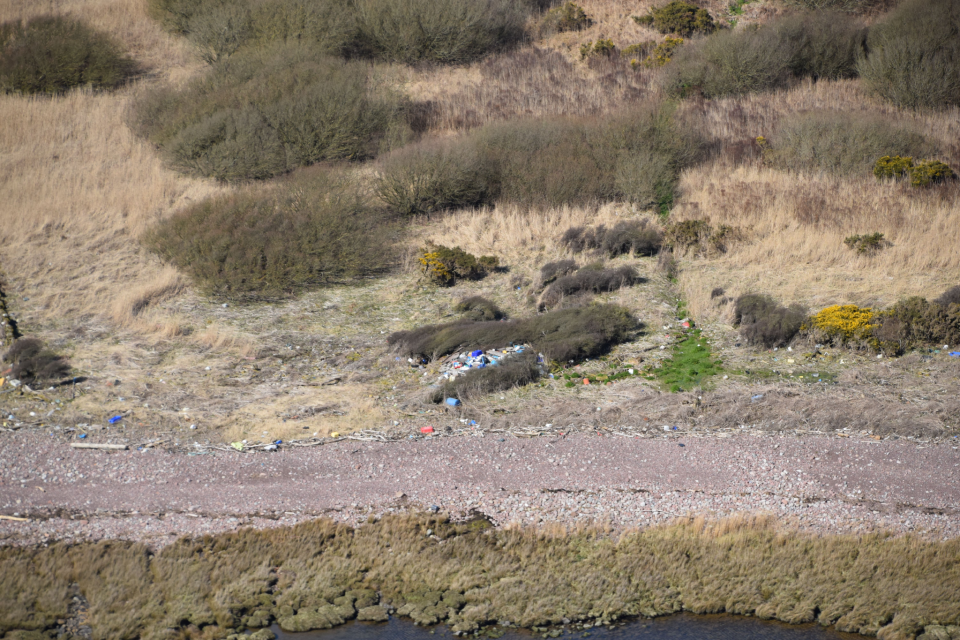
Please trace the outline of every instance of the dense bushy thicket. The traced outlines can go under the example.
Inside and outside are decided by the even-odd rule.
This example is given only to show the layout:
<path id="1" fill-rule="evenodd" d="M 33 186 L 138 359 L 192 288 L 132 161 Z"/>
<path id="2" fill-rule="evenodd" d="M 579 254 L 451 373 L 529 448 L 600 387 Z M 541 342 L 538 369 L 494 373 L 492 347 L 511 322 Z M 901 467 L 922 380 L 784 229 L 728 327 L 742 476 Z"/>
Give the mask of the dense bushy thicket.
<path id="1" fill-rule="evenodd" d="M 399 152 L 382 164 L 377 189 L 386 204 L 399 213 L 422 213 L 450 207 L 502 201 L 530 205 L 580 204 L 622 198 L 645 206 L 670 207 L 680 170 L 696 161 L 703 147 L 699 138 L 688 129 L 679 126 L 668 109 L 648 105 L 631 113 L 603 119 L 544 119 L 490 123 L 455 139 L 427 142 Z"/>
<path id="2" fill-rule="evenodd" d="M 385 94 L 377 95 L 369 85 L 366 64 L 322 56 L 310 47 L 294 44 L 238 54 L 215 64 L 209 73 L 178 90 L 167 87 L 145 95 L 134 109 L 138 131 L 160 147 L 173 166 L 187 173 L 230 181 L 271 177 L 300 166 L 331 159 L 362 159 L 375 155 L 388 134 L 402 129 L 402 110 L 397 99 Z"/>
<path id="3" fill-rule="evenodd" d="M 569 1 L 549 9 L 540 20 L 539 30 L 541 35 L 548 35 L 554 33 L 572 31 L 578 31 L 588 28 L 593 25 L 593 21 L 580 6 L 573 2 Z"/>
<path id="4" fill-rule="evenodd" d="M 687 37 L 696 33 L 710 34 L 715 30 L 716 26 L 710 14 L 704 9 L 694 4 L 680 0 L 675 0 L 661 7 L 652 7 L 646 15 L 633 17 L 638 24 L 650 26 L 663 34 L 674 34 Z"/>
<path id="5" fill-rule="evenodd" d="M 709 98 L 782 88 L 801 77 L 832 79 L 856 76 L 858 56 L 862 53 L 867 31 L 858 20 L 847 15 L 829 12 L 789 15 L 767 25 L 720 31 L 708 37 L 682 47 L 668 67 L 664 79 L 665 86 L 670 93 L 681 96 L 699 93 Z"/>
<path id="6" fill-rule="evenodd" d="M 867 54 L 859 61 L 858 70 L 865 84 L 877 95 L 899 106 L 907 108 L 942 108 L 960 104 L 960 4 L 954 0 L 906 0 L 870 30 L 867 42 Z"/>
<path id="7" fill-rule="evenodd" d="M 407 63 L 428 62 L 451 63 L 464 63 L 481 57 L 492 50 L 517 41 L 522 37 L 528 13 L 526 4 L 518 0 L 354 0 L 361 48 L 385 59 Z"/>
<path id="8" fill-rule="evenodd" d="M 737 298 L 735 305 L 735 319 L 734 324 L 739 326 L 741 334 L 750 344 L 771 348 L 787 345 L 797 334 L 807 316 L 807 310 L 797 305 L 786 307 L 779 304 L 769 296 L 758 294 L 746 294 Z"/>
<path id="9" fill-rule="evenodd" d="M 476 280 L 484 278 L 492 271 L 499 267 L 499 259 L 495 256 L 482 256 L 478 257 L 465 251 L 459 247 L 448 247 L 428 242 L 425 247 L 420 249 L 418 260 L 424 275 L 431 281 L 441 286 L 451 286 L 460 280 Z"/>
<path id="10" fill-rule="evenodd" d="M 898 355 L 909 349 L 924 346 L 960 346 L 960 287 L 954 287 L 938 299 L 932 302 L 917 296 L 900 301 L 892 307 L 875 315 L 872 336 L 877 342 L 877 348 L 893 355 Z"/>
<path id="11" fill-rule="evenodd" d="M 541 375 L 541 368 L 537 361 L 537 356 L 528 350 L 524 353 L 504 358 L 498 365 L 475 369 L 449 382 L 431 392 L 429 399 L 436 404 L 447 398 L 456 398 L 462 400 L 467 400 L 529 384 L 537 381 Z"/>
<path id="12" fill-rule="evenodd" d="M 615 345 L 627 340 L 639 324 L 628 310 L 618 305 L 605 304 L 576 307 L 545 313 L 534 317 L 516 320 L 477 322 L 462 320 L 446 324 L 424 326 L 413 330 L 397 332 L 388 336 L 388 343 L 407 355 L 424 358 L 435 358 L 468 349 L 482 349 L 499 348 L 512 344 L 529 344 L 548 359 L 560 362 L 579 361 L 585 358 L 601 355 Z"/>
<path id="13" fill-rule="evenodd" d="M 330 55 L 368 55 L 409 63 L 424 61 L 447 63 L 467 62 L 520 39 L 530 4 L 519 0 L 353 0 L 349 2 L 334 0 L 149 0 L 150 12 L 171 31 L 185 36 L 196 45 L 205 59 L 216 62 L 241 50 L 297 41 Z"/>
<path id="14" fill-rule="evenodd" d="M 933 146 L 917 127 L 887 116 L 817 111 L 785 120 L 770 140 L 770 147 L 764 154 L 764 159 L 781 168 L 795 170 L 820 170 L 842 175 L 873 172 L 877 158 L 883 156 L 921 156 L 932 152 Z"/>
<path id="15" fill-rule="evenodd" d="M 378 210 L 368 207 L 356 189 L 341 178 L 311 170 L 287 178 L 271 188 L 248 189 L 229 195 L 212 198 L 189 207 L 162 222 L 145 236 L 144 243 L 163 258 L 189 274 L 202 288 L 211 293 L 234 297 L 275 296 L 348 278 L 384 273 L 393 264 L 394 248 L 398 228 Z"/>
<path id="16" fill-rule="evenodd" d="M 626 254 L 633 255 L 652 256 L 659 252 L 663 243 L 663 233 L 658 227 L 646 220 L 620 221 L 612 227 L 602 225 L 592 228 L 579 226 L 567 229 L 561 237 L 561 244 L 576 252 L 595 251 L 613 257 Z"/>
<path id="17" fill-rule="evenodd" d="M 71 366 L 66 358 L 45 347 L 41 340 L 33 338 L 19 338 L 3 355 L 2 361 L 10 365 L 8 376 L 12 379 L 17 379 L 24 383 L 30 383 L 61 379 L 70 374 Z"/>
<path id="18" fill-rule="evenodd" d="M 74 87 L 89 86 L 95 89 L 112 89 L 118 87 L 137 71 L 136 63 L 124 54 L 120 46 L 111 38 L 74 19 L 60 16 L 39 16 L 24 22 L 17 21 L 0 24 L 0 92 L 16 92 L 28 94 L 60 94 Z"/>

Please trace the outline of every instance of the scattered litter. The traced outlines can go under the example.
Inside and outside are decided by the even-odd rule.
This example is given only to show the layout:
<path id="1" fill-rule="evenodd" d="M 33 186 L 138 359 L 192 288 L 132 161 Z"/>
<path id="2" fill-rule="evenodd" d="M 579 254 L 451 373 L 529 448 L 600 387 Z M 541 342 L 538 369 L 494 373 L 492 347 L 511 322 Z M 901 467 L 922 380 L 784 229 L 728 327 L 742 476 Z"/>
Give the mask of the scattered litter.
<path id="1" fill-rule="evenodd" d="M 681 447 L 685 447 L 685 444 L 683 443 L 679 443 L 678 446 Z"/>
<path id="2" fill-rule="evenodd" d="M 434 428 L 431 426 L 425 426 L 427 427 L 423 427 L 420 429 L 421 433 L 427 434 L 434 433 Z"/>
<path id="3" fill-rule="evenodd" d="M 445 403 L 450 406 L 453 407 L 459 406 L 461 403 L 460 399 L 454 398 L 445 398 Z"/>
<path id="4" fill-rule="evenodd" d="M 759 394 L 751 397 L 751 402 L 755 402 L 755 401 L 763 399 L 764 395 L 763 394 Z"/>
<path id="5" fill-rule="evenodd" d="M 118 422 L 122 419 L 122 415 L 117 415 L 112 417 L 107 421 L 111 424 L 114 424 Z"/>
<path id="6" fill-rule="evenodd" d="M 583 384 L 586 385 L 587 385 L 591 384 L 589 378 L 584 378 L 583 380 Z"/>
<path id="7" fill-rule="evenodd" d="M 439 507 L 436 505 L 431 505 L 429 509 L 430 509 L 431 512 L 436 513 L 439 511 Z"/>
<path id="8" fill-rule="evenodd" d="M 282 444 L 283 441 L 278 439 L 278 440 L 275 441 L 274 444 L 278 445 Z"/>
<path id="9" fill-rule="evenodd" d="M 241 442 L 234 442 L 230 444 L 233 448 L 239 451 L 243 451 L 244 447 L 243 443 Z"/>
<path id="10" fill-rule="evenodd" d="M 0 515 L 0 520 L 5 520 L 21 522 L 29 522 L 29 518 L 18 517 L 6 515 Z"/>
<path id="11" fill-rule="evenodd" d="M 88 436 L 85 434 L 79 434 L 77 438 L 84 439 Z"/>
<path id="12" fill-rule="evenodd" d="M 266 451 L 274 451 L 278 450 L 278 446 L 276 444 L 272 444 L 264 447 L 265 452 Z"/>
<path id="13" fill-rule="evenodd" d="M 948 352 L 950 353 L 948 355 L 952 357 L 960 357 L 960 352 L 956 351 L 952 352 Z"/>
<path id="14" fill-rule="evenodd" d="M 191 424 L 189 428 L 193 430 L 195 430 L 197 427 L 197 425 L 195 424 Z"/>
<path id="15" fill-rule="evenodd" d="M 340 436 L 339 432 L 332 432 L 330 435 L 330 436 L 335 438 Z"/>
<path id="16" fill-rule="evenodd" d="M 441 360 L 440 379 L 452 380 L 473 370 L 484 368 L 488 366 L 497 366 L 507 356 L 524 352 L 526 345 L 517 345 L 501 349 L 477 350 L 451 355 Z"/>

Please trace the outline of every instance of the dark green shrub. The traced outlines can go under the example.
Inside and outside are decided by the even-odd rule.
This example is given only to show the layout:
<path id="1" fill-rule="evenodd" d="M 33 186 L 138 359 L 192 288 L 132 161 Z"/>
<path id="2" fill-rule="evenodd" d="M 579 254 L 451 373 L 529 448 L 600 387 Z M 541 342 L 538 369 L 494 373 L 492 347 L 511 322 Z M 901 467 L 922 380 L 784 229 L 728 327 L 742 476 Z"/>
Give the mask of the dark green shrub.
<path id="1" fill-rule="evenodd" d="M 945 307 L 949 307 L 952 305 L 960 305 L 960 284 L 945 291 L 941 296 L 934 300 L 935 303 Z"/>
<path id="2" fill-rule="evenodd" d="M 884 234 L 879 232 L 875 232 L 871 234 L 859 235 L 853 235 L 845 238 L 844 243 L 850 249 L 855 250 L 857 254 L 872 254 L 887 246 L 888 242 L 884 238 Z"/>
<path id="3" fill-rule="evenodd" d="M 446 398 L 457 398 L 463 400 L 473 399 L 496 392 L 504 391 L 536 382 L 541 377 L 541 368 L 534 353 L 527 351 L 522 354 L 506 357 L 498 365 L 475 369 L 446 383 L 441 387 L 431 392 L 429 399 L 435 403 L 440 403 Z"/>
<path id="4" fill-rule="evenodd" d="M 285 294 L 348 278 L 385 273 L 394 263 L 394 243 L 399 230 L 380 212 L 367 206 L 358 191 L 344 180 L 315 171 L 289 177 L 268 189 L 247 189 L 234 194 L 213 198 L 188 207 L 162 222 L 144 237 L 145 245 L 187 273 L 207 292 L 234 297 L 259 297 Z"/>
<path id="5" fill-rule="evenodd" d="M 737 298 L 735 305 L 735 319 L 734 324 L 739 326 L 741 335 L 751 344 L 770 348 L 784 346 L 789 343 L 798 332 L 807 316 L 807 311 L 798 305 L 784 307 L 768 296 L 759 294 L 746 294 Z"/>
<path id="6" fill-rule="evenodd" d="M 860 60 L 858 70 L 866 86 L 883 99 L 905 108 L 943 108 L 960 105 L 960 39 L 957 35 L 960 30 L 960 7 L 955 0 L 905 0 L 869 30 L 867 41 L 867 55 Z"/>
<path id="7" fill-rule="evenodd" d="M 354 0 L 361 46 L 376 56 L 395 61 L 409 63 L 427 62 L 462 63 L 478 59 L 493 50 L 517 41 L 522 37 L 524 24 L 528 15 L 527 7 L 519 0 Z"/>
<path id="8" fill-rule="evenodd" d="M 885 116 L 871 116 L 833 112 L 811 112 L 784 121 L 770 141 L 770 148 L 764 153 L 764 158 L 779 168 L 790 170 L 820 170 L 843 175 L 857 173 L 865 174 L 875 167 L 875 158 L 887 155 L 914 156 L 923 155 L 933 148 L 918 128 Z"/>
<path id="9" fill-rule="evenodd" d="M 945 306 L 936 302 L 931 303 L 918 295 L 899 302 L 891 308 L 875 315 L 872 335 L 880 349 L 892 354 L 900 354 L 909 349 L 927 345 L 960 344 L 960 306 L 954 305 Z"/>
<path id="10" fill-rule="evenodd" d="M 203 58 L 212 62 L 228 56 L 245 47 L 263 47 L 278 43 L 302 43 L 322 53 L 337 55 L 351 51 L 356 45 L 356 22 L 352 5 L 338 0 L 148 0 L 148 8 L 151 15 L 170 31 L 186 37 L 197 46 Z"/>
<path id="11" fill-rule="evenodd" d="M 70 374 L 71 366 L 65 357 L 59 355 L 44 347 L 43 342 L 33 338 L 20 338 L 13 343 L 3 356 L 3 361 L 11 365 L 9 377 L 27 384 L 38 382 L 62 379 Z"/>
<path id="12" fill-rule="evenodd" d="M 609 269 L 603 268 L 595 269 L 588 265 L 571 274 L 560 277 L 547 287 L 538 301 L 538 310 L 543 310 L 557 306 L 566 298 L 586 293 L 595 294 L 615 291 L 625 286 L 630 286 L 639 280 L 638 274 L 634 268 L 627 266 Z"/>
<path id="13" fill-rule="evenodd" d="M 418 259 L 424 274 L 431 281 L 442 286 L 452 286 L 458 280 L 476 280 L 481 279 L 499 266 L 499 259 L 493 256 L 485 256 L 477 257 L 457 247 L 450 248 L 445 246 L 428 243 L 426 247 L 422 248 Z"/>
<path id="14" fill-rule="evenodd" d="M 805 13 L 787 16 L 777 21 L 772 25 L 782 50 L 792 52 L 790 67 L 792 74 L 797 77 L 809 77 L 815 79 L 837 79 L 857 76 L 857 63 L 865 48 L 867 30 L 859 20 L 829 10 L 815 13 Z"/>
<path id="15" fill-rule="evenodd" d="M 710 14 L 704 9 L 682 0 L 674 0 L 665 6 L 651 8 L 649 14 L 642 16 L 637 16 L 633 18 L 638 24 L 651 26 L 661 33 L 675 34 L 686 37 L 698 32 L 708 34 L 714 31 L 716 26 Z"/>
<path id="16" fill-rule="evenodd" d="M 495 303 L 481 296 L 472 296 L 462 300 L 455 305 L 454 310 L 459 313 L 463 314 L 465 319 L 476 321 L 488 321 L 505 319 L 506 315 Z"/>
<path id="17" fill-rule="evenodd" d="M 579 31 L 588 28 L 593 25 L 593 20 L 587 16 L 581 7 L 573 2 L 568 2 L 547 11 L 542 18 L 540 25 L 541 34 L 545 35 L 553 33 L 571 31 Z"/>
<path id="18" fill-rule="evenodd" d="M 39 16 L 24 22 L 11 22 L 0 24 L 0 91 L 7 92 L 60 94 L 79 86 L 88 86 L 100 90 L 117 88 L 138 70 L 136 63 L 124 54 L 118 44 L 110 37 L 94 30 L 74 19 L 58 16 Z"/>
<path id="19" fill-rule="evenodd" d="M 362 159 L 374 155 L 387 131 L 402 121 L 398 102 L 371 94 L 365 65 L 319 56 L 314 50 L 296 44 L 262 51 L 252 50 L 216 63 L 210 73 L 179 90 L 163 89 L 147 95 L 135 106 L 136 125 L 140 132 L 160 147 L 172 165 L 185 172 L 230 181 L 273 176 L 299 166 L 330 159 Z"/>
<path id="20" fill-rule="evenodd" d="M 908 169 L 911 185 L 915 187 L 926 187 L 937 184 L 956 179 L 956 175 L 949 166 L 942 162 L 938 161 L 923 161 Z"/>
<path id="21" fill-rule="evenodd" d="M 874 176 L 879 180 L 901 178 L 913 167 L 913 157 L 889 156 L 880 157 L 876 162 L 873 169 Z"/>
<path id="22" fill-rule="evenodd" d="M 478 322 L 460 321 L 446 324 L 425 326 L 413 330 L 397 332 L 388 336 L 388 343 L 407 355 L 424 358 L 434 358 L 469 349 L 501 348 L 511 344 L 529 344 L 548 359 L 560 362 L 578 361 L 603 354 L 613 346 L 627 340 L 639 324 L 628 310 L 617 305 L 605 304 L 586 306 L 549 312 L 534 317 L 518 320 Z"/>
<path id="23" fill-rule="evenodd" d="M 429 214 L 440 210 L 478 205 L 490 199 L 493 179 L 489 165 L 473 145 L 428 142 L 420 145 L 411 145 L 395 151 L 383 160 L 375 189 L 381 200 L 393 210 L 402 215 Z"/>
<path id="24" fill-rule="evenodd" d="M 613 258 L 622 254 L 648 256 L 658 254 L 663 242 L 663 234 L 657 227 L 645 220 L 620 221 L 611 228 L 601 225 L 592 229 L 581 227 L 571 227 L 561 236 L 561 243 L 576 252 L 597 251 Z"/>

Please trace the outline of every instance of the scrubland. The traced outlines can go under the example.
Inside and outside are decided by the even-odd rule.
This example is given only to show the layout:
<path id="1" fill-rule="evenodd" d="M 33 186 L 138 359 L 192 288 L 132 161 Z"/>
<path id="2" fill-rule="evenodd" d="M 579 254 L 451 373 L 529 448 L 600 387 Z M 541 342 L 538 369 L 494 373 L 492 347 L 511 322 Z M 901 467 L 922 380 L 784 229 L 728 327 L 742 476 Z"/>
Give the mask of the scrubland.
<path id="1" fill-rule="evenodd" d="M 8 2 L 0 10 L 0 23 L 51 15 L 78 20 L 116 42 L 136 64 L 114 90 L 82 86 L 48 95 L 0 92 L 0 291 L 19 335 L 39 339 L 74 366 L 68 378 L 0 386 L 4 429 L 47 429 L 66 442 L 82 432 L 97 441 L 183 448 L 339 437 L 404 438 L 427 426 L 452 434 L 465 424 L 537 432 L 639 428 L 638 415 L 708 431 L 750 425 L 783 433 L 824 432 L 943 441 L 960 432 L 956 360 L 939 337 L 960 331 L 960 301 L 931 302 L 960 281 L 960 184 L 951 178 L 917 189 L 910 174 L 880 181 L 871 171 L 882 156 L 938 161 L 960 170 L 960 83 L 949 61 L 959 45 L 926 16 L 957 23 L 949 0 L 930 0 L 911 23 L 895 3 L 827 2 L 846 13 L 790 18 L 818 2 L 705 3 L 717 30 L 686 33 L 675 54 L 654 53 L 664 36 L 641 18 L 660 3 L 591 0 L 579 3 L 588 21 L 563 31 L 543 3 L 484 2 L 510 11 L 485 13 L 445 0 L 432 18 L 472 24 L 472 34 L 424 42 L 405 20 L 422 9 L 415 0 L 364 0 L 341 10 L 335 2 L 189 3 L 172 0 L 70 0 L 59 3 Z M 465 631 L 500 616 L 535 625 L 571 618 L 724 610 L 797 621 L 817 618 L 862 633 L 908 638 L 924 626 L 956 619 L 951 543 L 939 546 L 904 538 L 802 538 L 753 522 L 713 535 L 700 524 L 633 534 L 617 542 L 598 532 L 507 531 L 454 534 L 431 561 L 401 580 L 388 561 L 376 575 L 336 564 L 322 543 L 312 560 L 288 540 L 316 539 L 363 555 L 389 536 L 423 554 L 422 522 L 387 520 L 353 534 L 322 522 L 297 530 L 184 543 L 156 557 L 133 545 L 2 552 L 27 593 L 36 566 L 50 567 L 58 586 L 81 583 L 100 633 L 127 630 L 229 628 L 264 606 L 262 620 L 357 604 L 345 590 L 374 588 L 421 616 L 426 601 Z M 546 343 L 545 318 L 620 318 L 614 330 L 561 326 L 580 335 L 506 382 L 470 386 L 459 409 L 436 408 L 441 364 L 431 358 L 476 346 L 454 338 L 479 335 Z M 525 565 L 508 554 L 525 549 L 551 567 L 550 544 L 597 559 L 597 594 L 620 594 L 591 601 L 528 590 L 531 609 L 520 611 L 504 584 L 446 572 L 455 561 L 517 577 Z M 895 349 L 864 320 L 853 339 L 823 339 L 815 313 L 839 305 L 870 307 L 865 318 L 918 295 L 938 328 Z M 734 325 L 738 298 L 762 294 L 806 318 L 773 352 Z M 569 228 L 612 229 L 625 222 L 657 229 L 657 250 L 610 252 L 563 241 Z M 57 598 L 7 614 L 6 628 L 46 628 L 67 606 Z M 481 295 L 511 320 L 487 334 L 456 305 Z M 883 79 L 884 59 L 863 55 L 915 47 L 929 64 Z M 182 569 L 210 589 L 198 611 L 173 611 Z M 404 339 L 429 326 L 445 327 L 443 350 L 403 349 Z M 464 275 L 440 259 L 458 247 L 489 267 Z M 542 266 L 564 260 L 577 277 L 548 291 Z M 112 555 L 127 563 L 129 583 L 87 566 Z M 306 575 L 329 571 L 338 593 L 312 594 Z M 528 578 L 555 590 L 575 562 Z M 835 22 L 840 46 L 831 49 L 810 25 Z M 631 275 L 617 287 L 591 283 L 602 270 Z M 721 578 L 703 584 L 690 567 L 710 565 Z M 206 545 L 217 550 L 209 565 L 189 561 Z M 876 238 L 869 251 L 854 250 L 854 235 Z M 754 406 L 749 399 L 766 394 L 781 401 Z M 582 347 L 587 336 L 602 335 L 598 349 Z M 157 608 L 136 599 L 160 593 Z M 443 610 L 434 591 L 458 604 Z M 643 589 L 623 586 L 642 575 Z"/>

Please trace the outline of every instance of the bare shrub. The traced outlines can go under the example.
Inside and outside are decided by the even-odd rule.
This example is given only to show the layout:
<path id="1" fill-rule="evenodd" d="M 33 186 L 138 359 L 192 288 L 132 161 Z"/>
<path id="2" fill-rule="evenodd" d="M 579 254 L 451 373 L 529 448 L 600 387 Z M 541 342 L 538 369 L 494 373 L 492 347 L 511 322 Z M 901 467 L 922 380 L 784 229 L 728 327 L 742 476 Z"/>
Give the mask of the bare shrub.
<path id="1" fill-rule="evenodd" d="M 960 285 L 958 285 L 948 289 L 940 296 L 934 300 L 935 303 L 945 307 L 955 304 L 960 305 Z"/>
<path id="2" fill-rule="evenodd" d="M 360 193 L 344 179 L 316 172 L 290 177 L 272 189 L 261 190 L 250 188 L 230 195 L 209 199 L 187 208 L 162 222 L 144 237 L 145 244 L 163 258 L 189 274 L 207 292 L 231 297 L 257 297 L 287 294 L 341 279 L 383 273 L 394 263 L 394 240 L 398 232 L 390 219 L 366 205 Z"/>
<path id="3" fill-rule="evenodd" d="M 402 215 L 427 214 L 446 209 L 474 206 L 487 202 L 493 189 L 493 178 L 489 165 L 473 146 L 432 141 L 423 144 L 407 146 L 392 153 L 383 159 L 375 188 L 379 198 L 393 210 Z"/>
<path id="4" fill-rule="evenodd" d="M 797 335 L 807 315 L 807 310 L 797 305 L 786 307 L 779 304 L 769 296 L 760 294 L 746 294 L 737 298 L 735 305 L 735 325 L 739 325 L 741 334 L 749 343 L 769 348 L 785 346 Z"/>
<path id="5" fill-rule="evenodd" d="M 99 32 L 74 19 L 60 16 L 40 16 L 24 22 L 9 22 L 0 24 L 0 92 L 60 94 L 74 87 L 87 86 L 100 90 L 117 88 L 137 71 L 137 64 L 122 51 L 119 45 L 110 36 Z"/>
<path id="6" fill-rule="evenodd" d="M 960 39 L 956 36 L 960 25 L 960 12 L 954 0 L 909 0 L 902 3 L 869 31 L 866 56 L 861 59 L 858 66 L 859 73 L 867 87 L 877 95 L 898 106 L 911 109 L 926 108 L 940 109 L 960 104 Z"/>
<path id="7" fill-rule="evenodd" d="M 495 303 L 481 296 L 472 296 L 461 300 L 455 305 L 454 310 L 459 313 L 463 314 L 464 318 L 475 321 L 491 321 L 504 319 L 506 315 Z"/>
<path id="8" fill-rule="evenodd" d="M 66 358 L 44 347 L 43 341 L 33 338 L 20 338 L 13 343 L 3 356 L 3 360 L 11 366 L 9 376 L 22 382 L 29 383 L 61 379 L 70 374 L 71 367 Z"/>
<path id="9" fill-rule="evenodd" d="M 412 63 L 427 61 L 443 63 L 462 63 L 477 59 L 491 51 L 521 39 L 528 13 L 525 4 L 517 0 L 355 0 L 356 16 L 361 46 L 379 57 L 399 62 Z"/>
<path id="10" fill-rule="evenodd" d="M 879 348 L 889 353 L 897 355 L 911 348 L 930 345 L 960 345 L 960 308 L 957 304 L 943 305 L 939 301 L 929 302 L 918 295 L 900 301 L 889 309 L 875 314 L 874 321 L 875 325 L 871 331 L 872 336 L 878 343 Z"/>
<path id="11" fill-rule="evenodd" d="M 843 175 L 871 172 L 879 156 L 921 156 L 933 151 L 932 145 L 917 127 L 887 116 L 832 112 L 811 112 L 784 121 L 771 139 L 770 147 L 764 158 L 779 168 L 795 170 L 820 170 Z"/>
<path id="12" fill-rule="evenodd" d="M 360 63 L 347 63 L 317 54 L 314 50 L 297 44 L 238 54 L 216 64 L 208 75 L 201 77 L 180 90 L 163 89 L 144 95 L 135 108 L 135 126 L 142 134 L 161 147 L 171 163 L 181 171 L 228 181 L 269 177 L 299 166 L 329 159 L 360 159 L 374 156 L 386 131 L 401 118 L 397 102 L 371 95 L 365 66 Z"/>
<path id="13" fill-rule="evenodd" d="M 544 14 L 539 25 L 540 36 L 544 36 L 554 33 L 570 31 L 579 31 L 588 28 L 593 25 L 593 21 L 584 11 L 581 7 L 573 2 L 569 1 L 550 9 Z"/>
<path id="14" fill-rule="evenodd" d="M 560 362 L 577 361 L 602 354 L 615 345 L 628 339 L 638 323 L 628 310 L 617 305 L 603 304 L 586 306 L 550 312 L 530 318 L 504 321 L 471 322 L 463 320 L 447 324 L 423 326 L 413 330 L 393 333 L 387 339 L 388 343 L 404 353 L 414 357 L 435 358 L 466 349 L 480 349 L 499 348 L 512 344 L 530 344 L 547 358 Z"/>
<path id="15" fill-rule="evenodd" d="M 577 264 L 573 259 L 564 259 L 558 261 L 546 263 L 541 267 L 538 288 L 541 289 L 548 285 L 559 278 L 575 271 L 579 268 Z"/>
<path id="16" fill-rule="evenodd" d="M 447 383 L 432 392 L 429 399 L 436 404 L 447 398 L 455 398 L 467 400 L 529 384 L 537 381 L 542 374 L 535 353 L 528 351 L 521 354 L 504 358 L 498 365 L 475 369 Z"/>

